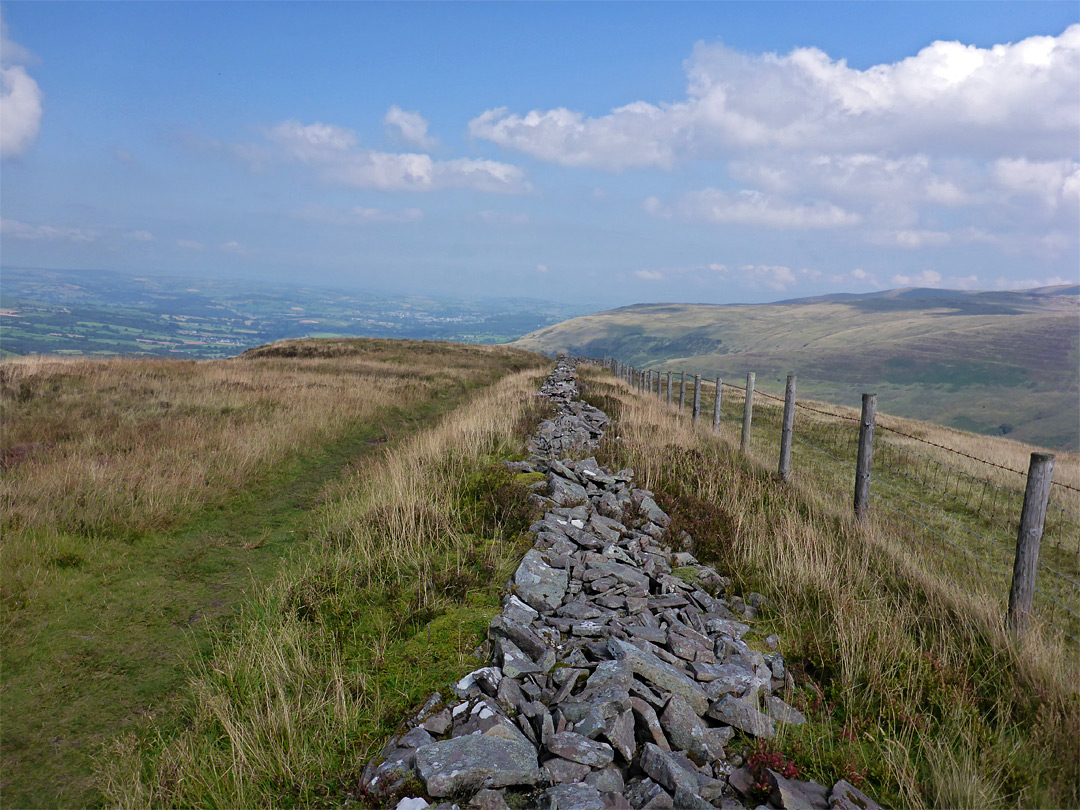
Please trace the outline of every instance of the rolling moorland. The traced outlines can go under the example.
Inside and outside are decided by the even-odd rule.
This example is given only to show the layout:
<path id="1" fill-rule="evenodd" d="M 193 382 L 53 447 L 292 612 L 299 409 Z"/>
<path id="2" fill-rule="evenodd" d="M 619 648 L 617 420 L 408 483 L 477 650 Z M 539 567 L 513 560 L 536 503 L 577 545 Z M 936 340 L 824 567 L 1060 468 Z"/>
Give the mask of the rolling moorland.
<path id="1" fill-rule="evenodd" d="M 500 462 L 525 455 L 525 439 L 546 414 L 534 394 L 551 363 L 519 349 L 381 340 L 293 340 L 214 361 L 25 358 L 0 363 L 4 462 L 0 477 L 3 512 L 2 628 L 3 798 L 4 806 L 349 806 L 364 765 L 424 699 L 478 665 L 472 653 L 499 607 L 505 582 L 530 544 L 532 478 L 510 473 Z M 694 553 L 732 579 L 731 594 L 766 596 L 747 643 L 776 634 L 796 683 L 790 698 L 811 721 L 780 736 L 768 750 L 822 783 L 850 778 L 889 807 L 1067 807 L 1080 803 L 1080 698 L 1076 686 L 1077 650 L 1041 620 L 1021 645 L 1002 629 L 1002 584 L 992 577 L 965 578 L 945 543 L 933 549 L 877 506 L 866 524 L 850 518 L 850 470 L 823 465 L 799 443 L 789 484 L 774 480 L 778 408 L 762 401 L 749 455 L 737 454 L 741 402 L 729 396 L 717 432 L 597 369 L 582 371 L 585 396 L 615 420 L 601 447 L 600 462 L 634 469 L 675 523 L 698 539 Z M 1013 441 L 882 416 L 881 420 L 914 435 L 1016 468 L 1031 449 Z M 985 512 L 959 504 L 947 488 L 933 510 L 948 514 L 955 544 L 971 530 L 986 535 Z M 797 435 L 845 457 L 851 431 L 800 416 Z M 1078 526 L 1058 523 L 1053 563 L 1076 578 Z M 1080 486 L 1080 457 L 1060 452 L 1054 480 Z M 896 459 L 874 479 L 900 484 Z M 739 736 L 730 751 L 750 756 L 754 742 Z"/>
<path id="2" fill-rule="evenodd" d="M 890 413 L 990 435 L 1000 435 L 1042 446 L 1075 451 L 1080 449 L 1080 285 L 1015 292 L 965 292 L 925 289 L 904 289 L 864 295 L 837 295 L 753 305 L 640 304 L 580 317 L 527 334 L 513 345 L 532 351 L 614 357 L 636 367 L 696 374 L 736 382 L 753 370 L 760 390 L 782 396 L 786 374 L 796 373 L 801 396 L 856 406 L 863 391 L 878 392 L 880 408 Z"/>
<path id="3" fill-rule="evenodd" d="M 34 354 L 77 356 L 133 355 L 206 359 L 228 357 L 269 342 L 292 337 L 359 336 L 457 341 L 481 344 L 504 343 L 545 325 L 549 325 L 593 309 L 533 299 L 499 299 L 465 301 L 419 296 L 395 296 L 294 284 L 128 274 L 106 271 L 73 271 L 5 267 L 0 294 L 0 357 Z"/>

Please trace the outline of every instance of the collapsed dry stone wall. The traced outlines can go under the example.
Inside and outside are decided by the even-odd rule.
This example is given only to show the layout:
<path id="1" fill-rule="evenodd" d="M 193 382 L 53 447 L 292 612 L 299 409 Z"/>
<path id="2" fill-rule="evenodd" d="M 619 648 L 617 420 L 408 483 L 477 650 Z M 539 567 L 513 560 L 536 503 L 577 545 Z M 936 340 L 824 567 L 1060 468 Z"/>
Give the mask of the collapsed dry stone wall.
<path id="1" fill-rule="evenodd" d="M 804 810 L 875 810 L 878 805 L 845 781 L 832 787 L 788 778 L 768 769 L 756 775 L 726 747 L 736 734 L 770 739 L 779 723 L 803 724 L 805 718 L 777 695 L 792 683 L 774 637 L 766 640 L 771 652 L 758 652 L 742 640 L 763 597 L 752 593 L 745 601 L 725 594 L 730 583 L 687 551 L 672 551 L 665 532 L 670 520 L 646 489 L 634 487 L 634 471 L 604 469 L 592 457 L 574 461 L 595 449 L 609 421 L 604 413 L 578 399 L 574 360 L 561 360 L 539 392 L 556 406 L 557 416 L 540 424 L 527 461 L 509 463 L 517 471 L 546 473 L 545 515 L 532 526 L 536 544 L 525 555 L 489 631 L 490 662 L 453 685 L 453 697 L 432 694 L 404 734 L 392 740 L 364 772 L 360 799 L 406 810 L 420 810 L 439 800 L 438 809 L 537 807 L 547 810 L 676 810 L 732 810 L 764 806 Z M 428 798 L 406 795 L 419 782 Z M 692 538 L 682 536 L 679 545 L 691 548 Z"/>

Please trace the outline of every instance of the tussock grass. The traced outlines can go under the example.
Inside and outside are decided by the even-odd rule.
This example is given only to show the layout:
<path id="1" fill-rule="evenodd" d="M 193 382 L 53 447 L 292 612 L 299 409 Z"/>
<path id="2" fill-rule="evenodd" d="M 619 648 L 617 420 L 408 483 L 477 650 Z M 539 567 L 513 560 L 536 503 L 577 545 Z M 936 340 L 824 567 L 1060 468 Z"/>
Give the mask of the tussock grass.
<path id="1" fill-rule="evenodd" d="M 329 490 L 317 523 L 311 555 L 289 567 L 244 616 L 237 633 L 218 638 L 213 653 L 191 678 L 189 711 L 178 734 L 123 738 L 102 767 L 102 785 L 110 805 L 235 807 L 340 806 L 344 795 L 356 788 L 362 766 L 380 744 L 429 693 L 476 665 L 471 655 L 498 608 L 500 593 L 529 542 L 522 536 L 531 519 L 522 488 L 496 461 L 522 451 L 524 437 L 541 414 L 535 394 L 541 375 L 529 370 L 508 376 L 374 465 L 342 480 Z"/>
<path id="2" fill-rule="evenodd" d="M 829 482 L 798 475 L 789 486 L 777 482 L 772 473 L 775 457 L 739 456 L 737 428 L 725 422 L 715 437 L 705 422 L 698 429 L 653 398 L 642 397 L 608 377 L 586 372 L 585 393 L 617 420 L 617 429 L 605 438 L 603 452 L 615 466 L 632 466 L 645 484 L 661 493 L 661 505 L 672 512 L 674 530 L 686 529 L 695 537 L 697 553 L 734 580 L 737 591 L 764 593 L 769 600 L 752 640 L 776 631 L 797 686 L 790 697 L 812 720 L 800 730 L 786 730 L 778 745 L 799 764 L 802 776 L 828 783 L 842 777 L 859 783 L 887 804 L 904 807 L 1076 807 L 1080 802 L 1080 699 L 1076 665 L 1057 636 L 1039 631 L 1021 648 L 1004 631 L 1000 602 L 943 576 L 938 560 L 876 518 L 861 526 L 851 518 L 848 488 L 834 493 Z"/>

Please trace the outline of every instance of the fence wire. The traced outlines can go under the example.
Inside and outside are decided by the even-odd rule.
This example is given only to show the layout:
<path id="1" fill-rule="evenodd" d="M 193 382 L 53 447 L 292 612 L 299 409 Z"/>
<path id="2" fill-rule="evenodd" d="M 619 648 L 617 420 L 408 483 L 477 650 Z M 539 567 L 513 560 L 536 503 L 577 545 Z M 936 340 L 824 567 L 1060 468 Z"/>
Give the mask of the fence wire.
<path id="1" fill-rule="evenodd" d="M 875 432 L 871 473 L 871 513 L 900 539 L 933 554 L 940 563 L 935 571 L 963 589 L 981 593 L 1004 606 L 1008 597 L 1027 474 L 1020 470 L 904 431 L 878 419 Z M 1080 488 L 1065 482 L 1053 480 L 1039 555 L 1034 608 L 1035 616 L 1080 646 Z M 847 414 L 796 402 L 791 468 L 837 496 L 846 496 L 853 487 L 860 418 Z M 770 460 L 778 451 L 783 398 L 756 389 L 750 444 L 752 454 Z M 746 391 L 743 385 L 722 382 L 721 423 L 741 430 Z M 711 424 L 716 381 L 702 379 L 700 419 L 705 426 Z M 672 376 L 672 407 L 678 410 L 683 377 L 677 372 Z M 667 375 L 662 374 L 659 387 L 643 393 L 667 402 Z M 685 415 L 689 415 L 693 400 L 693 376 L 686 376 Z"/>

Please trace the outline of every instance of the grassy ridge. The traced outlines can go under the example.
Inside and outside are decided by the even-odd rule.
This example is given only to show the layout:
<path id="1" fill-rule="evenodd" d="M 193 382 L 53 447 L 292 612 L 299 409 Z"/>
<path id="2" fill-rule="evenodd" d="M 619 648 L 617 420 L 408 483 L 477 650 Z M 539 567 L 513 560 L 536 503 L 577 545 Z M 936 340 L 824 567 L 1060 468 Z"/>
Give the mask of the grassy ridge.
<path id="1" fill-rule="evenodd" d="M 597 357 L 606 354 L 634 366 L 733 378 L 755 371 L 762 389 L 780 394 L 787 373 L 797 373 L 803 393 L 826 401 L 858 403 L 861 391 L 875 391 L 889 413 L 1061 449 L 1080 450 L 1080 373 L 1080 298 L 1049 289 L 1024 293 L 969 293 L 923 290 L 895 291 L 874 296 L 815 299 L 759 305 L 642 304 L 578 318 L 529 334 L 514 344 L 535 351 L 565 351 Z"/>
<path id="2" fill-rule="evenodd" d="M 513 369 L 536 367 L 537 357 L 511 349 L 373 340 L 288 342 L 232 360 L 200 363 L 152 360 L 65 361 L 23 360 L 1 364 L 5 467 L 0 477 L 3 524 L 2 614 L 3 802 L 12 806 L 79 806 L 101 800 L 92 777 L 93 761 L 110 737 L 155 717 L 168 722 L 191 656 L 210 652 L 214 636 L 231 625 L 246 588 L 271 582 L 283 556 L 320 531 L 314 517 L 328 487 L 344 469 L 363 469 L 385 449 Z"/>
<path id="3" fill-rule="evenodd" d="M 510 375 L 366 471 L 345 478 L 327 493 L 308 557 L 287 567 L 244 617 L 235 633 L 218 638 L 214 652 L 193 678 L 183 727 L 176 735 L 128 737 L 119 742 L 104 773 L 109 802 L 124 805 L 237 807 L 336 806 L 358 785 L 360 769 L 381 743 L 429 693 L 475 665 L 471 654 L 497 610 L 504 584 L 529 544 L 521 535 L 532 519 L 524 487 L 496 461 L 523 451 L 523 438 L 541 414 L 534 393 L 542 377 L 532 370 Z"/>
<path id="4" fill-rule="evenodd" d="M 677 530 L 687 529 L 697 540 L 696 553 L 733 578 L 738 589 L 763 593 L 768 599 L 760 633 L 780 633 L 783 653 L 798 685 L 795 699 L 812 721 L 800 730 L 787 730 L 777 745 L 800 766 L 801 774 L 827 784 L 839 778 L 853 779 L 888 805 L 908 807 L 1075 807 L 1080 801 L 1080 697 L 1076 662 L 1052 634 L 1038 634 L 1021 649 L 1004 633 L 1000 600 L 955 584 L 944 574 L 939 560 L 875 515 L 866 527 L 850 518 L 849 486 L 838 489 L 805 463 L 790 485 L 780 485 L 772 476 L 776 456 L 756 446 L 748 459 L 737 454 L 738 428 L 725 420 L 718 437 L 651 398 L 640 397 L 607 376 L 590 376 L 584 385 L 588 397 L 618 419 L 618 440 L 606 439 L 603 451 L 610 464 L 633 467 L 645 485 L 658 490 Z M 1004 441 L 1003 463 L 1017 452 Z"/>

